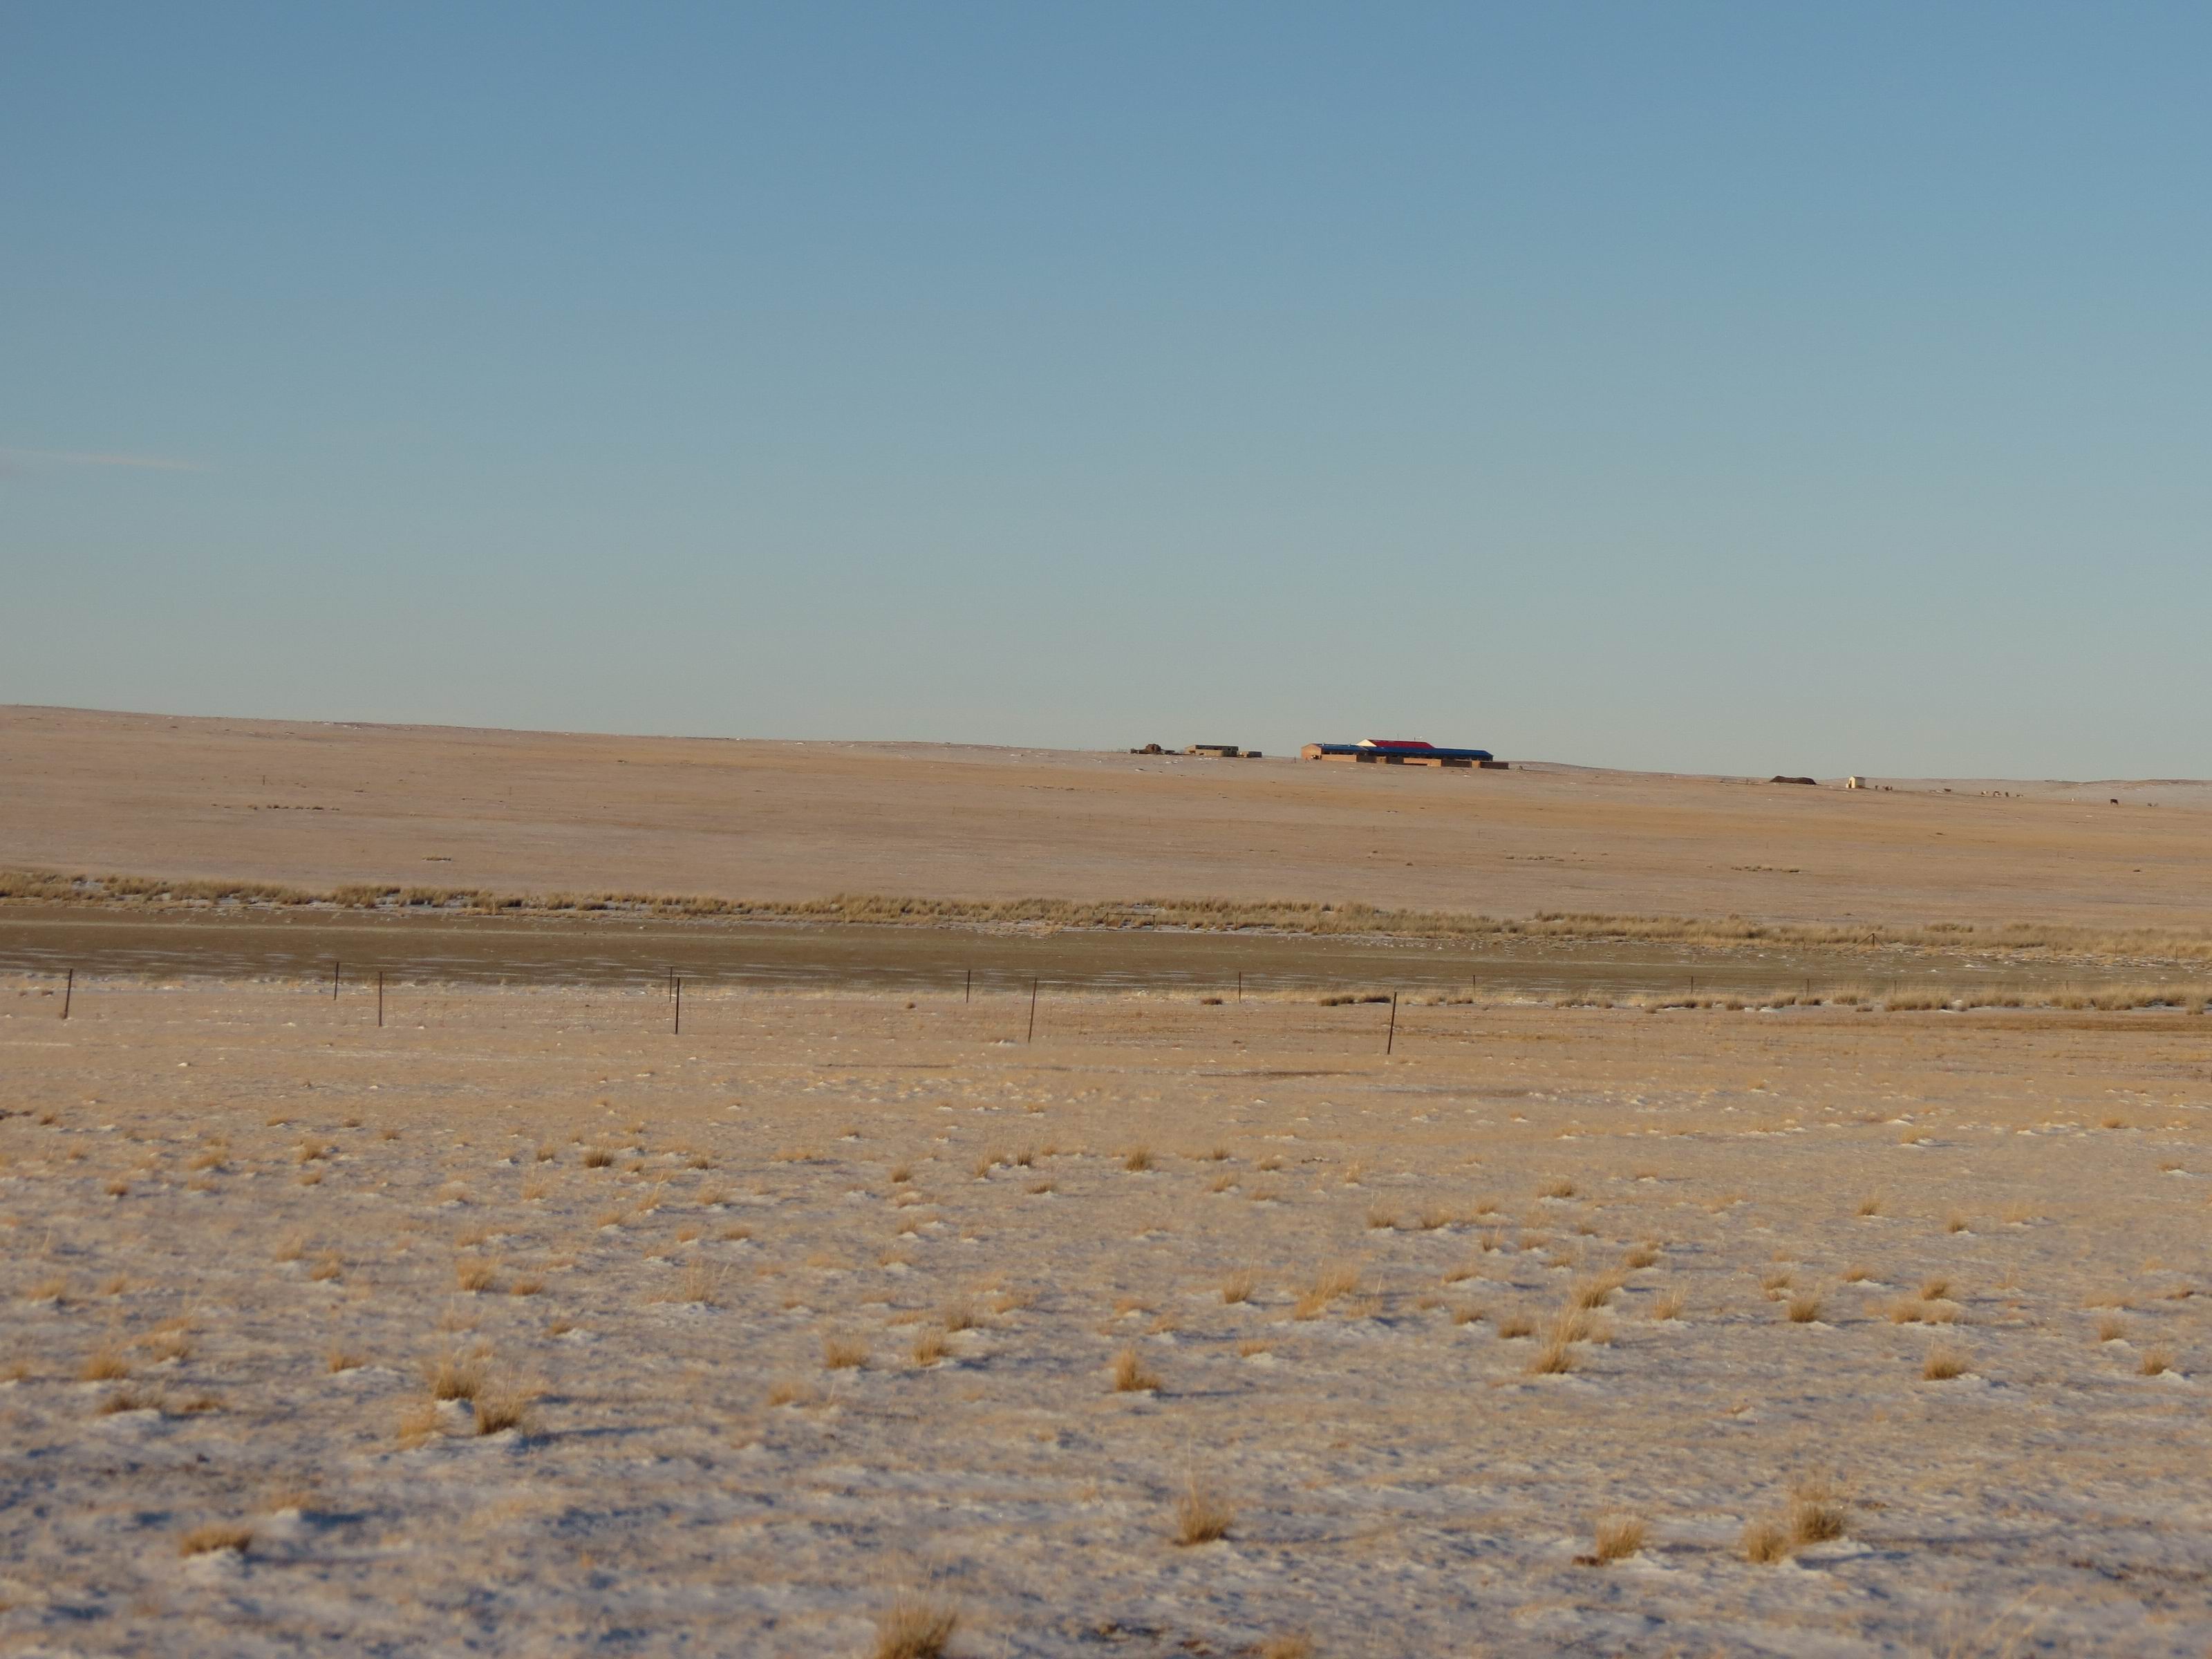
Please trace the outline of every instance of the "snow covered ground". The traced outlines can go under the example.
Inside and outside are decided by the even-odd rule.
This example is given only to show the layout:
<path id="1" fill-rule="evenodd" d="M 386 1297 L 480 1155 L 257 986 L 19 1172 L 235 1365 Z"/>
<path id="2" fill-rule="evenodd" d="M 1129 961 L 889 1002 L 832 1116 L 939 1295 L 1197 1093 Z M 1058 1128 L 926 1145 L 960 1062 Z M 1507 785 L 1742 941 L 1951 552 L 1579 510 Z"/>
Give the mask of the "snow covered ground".
<path id="1" fill-rule="evenodd" d="M 364 996 L 285 984 L 79 985 L 70 1020 L 27 982 L 0 990 L 0 1651 L 30 1654 L 869 1654 L 900 1595 L 957 1614 L 950 1654 L 2203 1653 L 2212 1642 L 2212 1158 L 2204 1021 L 2179 1014 L 1936 1014 L 1425 1009 L 1383 1058 L 1379 1007 L 1103 997 L 1054 1006 L 1030 1044 L 1016 1000 L 733 993 L 688 1000 L 680 1038 L 657 995 L 600 991 L 396 989 L 381 1031 Z M 1234 1517 L 1212 1541 L 1178 1541 L 1193 1496 Z M 1596 1562 L 1600 1521 L 1640 1520 L 1640 1548 Z"/>

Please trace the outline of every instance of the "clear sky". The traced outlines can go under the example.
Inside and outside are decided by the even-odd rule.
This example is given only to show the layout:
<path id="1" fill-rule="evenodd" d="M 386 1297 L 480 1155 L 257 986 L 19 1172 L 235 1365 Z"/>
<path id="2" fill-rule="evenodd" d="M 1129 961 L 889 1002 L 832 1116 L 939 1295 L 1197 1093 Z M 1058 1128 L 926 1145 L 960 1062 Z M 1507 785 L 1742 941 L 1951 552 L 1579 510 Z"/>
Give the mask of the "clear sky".
<path id="1" fill-rule="evenodd" d="M 2212 775 L 2212 8 L 2191 5 L 1221 4 L 140 4 L 15 0 L 0 11 L 0 700 L 208 713 L 738 735 L 878 737 L 1087 746 L 1410 736 L 1597 764 L 1721 770 L 2097 776 Z"/>

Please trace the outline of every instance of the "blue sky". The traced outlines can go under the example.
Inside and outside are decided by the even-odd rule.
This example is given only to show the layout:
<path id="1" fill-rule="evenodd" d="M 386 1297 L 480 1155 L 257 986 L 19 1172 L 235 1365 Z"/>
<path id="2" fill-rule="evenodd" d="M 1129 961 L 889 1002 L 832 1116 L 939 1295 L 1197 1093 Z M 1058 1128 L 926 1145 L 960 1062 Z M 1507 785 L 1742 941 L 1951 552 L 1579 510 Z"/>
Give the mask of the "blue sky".
<path id="1" fill-rule="evenodd" d="M 209 713 L 746 735 L 908 738 L 1085 746 L 1410 735 L 1591 763 L 1738 771 L 2205 776 L 2212 688 L 2212 13 L 2201 7 L 1633 5 L 92 5 L 16 0 L 0 77 L 0 700 Z"/>

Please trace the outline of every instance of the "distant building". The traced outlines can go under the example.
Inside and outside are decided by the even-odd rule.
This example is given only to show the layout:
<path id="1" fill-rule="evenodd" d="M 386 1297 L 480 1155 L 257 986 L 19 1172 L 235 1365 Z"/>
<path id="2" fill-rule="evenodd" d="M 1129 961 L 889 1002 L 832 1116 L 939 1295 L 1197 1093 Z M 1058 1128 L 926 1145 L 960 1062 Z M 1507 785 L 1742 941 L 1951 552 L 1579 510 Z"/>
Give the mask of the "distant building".
<path id="1" fill-rule="evenodd" d="M 1441 748 L 1424 740 L 1365 738 L 1352 744 L 1308 743 L 1301 750 L 1301 759 L 1447 768 L 1506 769 L 1506 763 L 1497 761 L 1489 750 L 1467 748 Z"/>

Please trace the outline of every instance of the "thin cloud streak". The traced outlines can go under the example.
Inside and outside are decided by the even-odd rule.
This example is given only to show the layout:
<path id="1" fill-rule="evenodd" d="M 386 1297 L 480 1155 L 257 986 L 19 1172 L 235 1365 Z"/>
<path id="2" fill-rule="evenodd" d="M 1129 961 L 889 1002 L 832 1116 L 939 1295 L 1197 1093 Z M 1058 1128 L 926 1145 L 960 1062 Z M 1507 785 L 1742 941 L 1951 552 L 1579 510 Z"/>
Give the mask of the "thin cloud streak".
<path id="1" fill-rule="evenodd" d="M 0 472 L 24 472 L 40 467 L 64 466 L 118 468 L 179 471 L 202 471 L 199 465 L 176 458 L 94 452 L 69 452 L 0 447 Z"/>

